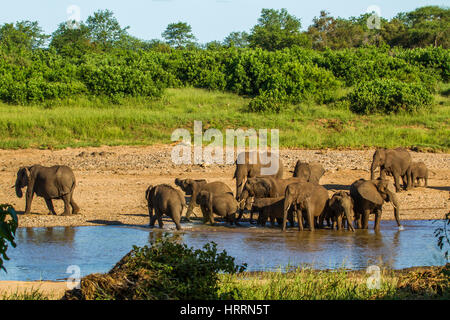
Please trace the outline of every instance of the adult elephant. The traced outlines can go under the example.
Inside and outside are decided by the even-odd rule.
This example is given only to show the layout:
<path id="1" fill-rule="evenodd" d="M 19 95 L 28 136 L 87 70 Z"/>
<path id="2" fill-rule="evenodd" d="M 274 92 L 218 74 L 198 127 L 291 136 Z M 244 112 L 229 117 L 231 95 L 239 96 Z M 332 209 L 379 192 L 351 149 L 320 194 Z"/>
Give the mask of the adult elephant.
<path id="1" fill-rule="evenodd" d="M 296 164 L 293 177 L 299 178 L 300 179 L 305 182 L 309 182 L 318 183 L 325 172 L 325 170 L 321 164 L 317 162 L 306 163 L 299 160 Z"/>
<path id="2" fill-rule="evenodd" d="M 253 213 L 257 211 L 261 214 L 261 210 L 254 209 L 251 203 L 252 198 L 258 199 L 263 198 L 275 198 L 284 196 L 286 188 L 289 184 L 301 181 L 297 178 L 279 179 L 271 177 L 257 177 L 247 179 L 238 201 L 240 204 L 241 212 L 239 216 L 238 220 L 242 217 L 243 209 L 252 210 L 250 220 L 253 221 Z"/>
<path id="3" fill-rule="evenodd" d="M 325 218 L 330 218 L 333 222 L 332 226 L 333 230 L 335 227 L 338 231 L 343 227 L 342 223 L 344 217 L 347 221 L 348 229 L 354 232 L 353 222 L 354 212 L 354 204 L 353 200 L 348 192 L 343 191 L 339 191 L 334 194 L 329 201 L 327 210 Z"/>
<path id="4" fill-rule="evenodd" d="M 407 150 L 403 148 L 389 149 L 380 148 L 375 151 L 371 167 L 371 180 L 375 180 L 375 171 L 379 166 L 380 170 L 380 175 L 381 179 L 386 179 L 386 175 L 388 174 L 393 176 L 395 183 L 396 192 L 401 192 L 400 183 L 400 177 L 402 177 L 404 185 L 406 190 L 408 190 L 412 187 L 411 170 L 412 159 L 411 156 Z"/>
<path id="5" fill-rule="evenodd" d="M 164 227 L 163 226 L 162 216 L 165 215 L 169 216 L 175 224 L 177 230 L 181 230 L 181 226 L 180 224 L 183 208 L 186 206 L 184 197 L 180 191 L 167 184 L 161 184 L 163 185 L 149 186 L 145 194 L 146 199 L 148 203 L 148 208 L 150 220 L 149 227 L 153 227 L 157 219 L 160 228 Z M 153 209 L 155 213 L 153 216 Z"/>
<path id="6" fill-rule="evenodd" d="M 399 229 L 402 230 L 403 228 L 400 222 L 400 206 L 396 194 L 390 190 L 390 184 L 388 180 L 379 179 L 377 180 L 368 180 L 360 179 L 353 183 L 350 188 L 350 194 L 354 202 L 355 220 L 358 228 L 368 229 L 369 218 L 370 214 L 375 214 L 375 223 L 374 230 L 379 231 L 382 212 L 382 207 L 385 202 L 391 202 L 394 208 L 394 215 Z"/>
<path id="7" fill-rule="evenodd" d="M 277 162 L 275 164 L 272 162 L 265 163 L 269 161 L 261 161 L 261 154 L 256 152 L 242 152 L 237 156 L 235 173 L 234 174 L 233 179 L 236 179 L 236 199 L 239 200 L 245 181 L 249 178 L 253 178 L 259 176 L 279 178 L 279 179 L 283 178 L 283 163 L 281 159 L 277 155 L 267 152 L 267 158 Z M 271 172 L 271 169 L 274 169 L 274 172 Z"/>
<path id="8" fill-rule="evenodd" d="M 191 195 L 191 197 L 186 214 L 186 219 L 189 221 L 190 216 L 193 212 L 194 207 L 198 205 L 197 200 L 198 194 L 202 191 L 207 191 L 213 194 L 218 194 L 229 193 L 233 195 L 231 188 L 223 182 L 213 182 L 209 183 L 205 180 L 181 179 L 175 179 L 175 184 L 181 188 L 187 195 Z"/>
<path id="9" fill-rule="evenodd" d="M 319 217 L 319 226 L 323 226 L 323 220 L 325 216 L 325 212 L 329 198 L 327 190 L 322 186 L 315 183 L 307 182 L 302 182 L 298 183 L 294 183 L 287 186 L 285 194 L 283 224 L 283 231 L 286 231 L 286 223 L 289 209 L 294 206 L 297 215 L 299 226 L 299 230 L 303 231 L 303 217 L 305 217 L 311 231 L 315 231 L 315 219 Z"/>
<path id="10" fill-rule="evenodd" d="M 18 170 L 15 185 L 16 195 L 21 199 L 23 196 L 22 188 L 27 187 L 26 194 L 26 203 L 25 214 L 29 214 L 31 210 L 31 206 L 34 194 L 44 198 L 50 214 L 56 215 L 52 201 L 54 199 L 62 199 L 64 202 L 64 209 L 63 216 L 74 215 L 78 214 L 80 209 L 73 199 L 73 194 L 76 184 L 76 180 L 72 169 L 66 166 L 59 166 L 46 167 L 39 165 L 34 165 L 29 167 L 23 167 Z M 70 207 L 72 207 L 72 211 L 71 213 Z"/>

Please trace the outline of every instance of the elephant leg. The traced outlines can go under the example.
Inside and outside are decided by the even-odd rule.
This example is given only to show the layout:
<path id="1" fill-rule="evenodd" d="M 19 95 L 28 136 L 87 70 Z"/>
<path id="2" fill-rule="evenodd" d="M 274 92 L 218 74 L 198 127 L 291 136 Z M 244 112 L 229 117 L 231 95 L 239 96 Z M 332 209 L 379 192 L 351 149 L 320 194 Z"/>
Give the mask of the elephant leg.
<path id="1" fill-rule="evenodd" d="M 150 216 L 150 221 L 149 225 L 150 227 L 154 227 L 155 223 L 157 219 L 157 215 L 155 211 L 155 213 L 151 218 Z"/>
<path id="2" fill-rule="evenodd" d="M 362 217 L 362 229 L 368 229 L 369 218 L 370 214 L 370 209 L 366 209 L 363 214 Z"/>
<path id="3" fill-rule="evenodd" d="M 399 183 L 400 178 L 399 175 L 395 174 L 394 175 L 394 180 L 395 184 L 396 192 L 400 192 L 401 191 L 400 182 Z"/>
<path id="4" fill-rule="evenodd" d="M 341 230 L 342 228 L 342 218 L 343 217 L 339 216 L 337 218 L 337 230 Z"/>
<path id="5" fill-rule="evenodd" d="M 159 212 L 157 214 L 156 212 L 156 216 L 158 221 L 159 228 L 163 228 L 164 224 L 162 218 L 162 216 L 163 214 Z"/>
<path id="6" fill-rule="evenodd" d="M 64 211 L 62 215 L 63 216 L 67 216 L 71 215 L 70 208 L 70 194 L 67 194 L 62 197 L 62 198 L 64 202 Z"/>
<path id="7" fill-rule="evenodd" d="M 296 211 L 297 214 L 298 224 L 299 231 L 303 231 L 304 230 L 303 221 L 303 214 L 302 210 L 298 209 Z"/>
<path id="8" fill-rule="evenodd" d="M 374 229 L 375 231 L 379 231 L 380 229 L 380 223 L 382 212 L 381 210 L 377 209 L 375 212 L 375 224 Z"/>
<path id="9" fill-rule="evenodd" d="M 412 186 L 414 182 L 413 183 L 412 176 L 412 171 L 410 166 L 407 170 L 406 174 L 407 176 L 407 185 L 406 190 L 410 190 L 413 186 Z"/>
<path id="10" fill-rule="evenodd" d="M 424 187 L 427 188 L 428 186 L 428 174 L 427 174 L 424 179 L 425 182 Z"/>
<path id="11" fill-rule="evenodd" d="M 27 188 L 26 199 L 26 206 L 24 214 L 30 214 L 31 212 L 31 205 L 33 200 L 34 194 L 34 192 L 29 192 Z"/>
<path id="12" fill-rule="evenodd" d="M 76 203 L 73 198 L 73 191 L 70 195 L 70 204 L 72 208 L 72 215 L 76 215 L 79 214 L 80 209 L 78 205 Z"/>
<path id="13" fill-rule="evenodd" d="M 47 199 L 47 197 L 45 200 L 47 207 L 49 210 L 49 214 L 52 215 L 57 215 L 54 209 L 54 207 L 51 199 Z"/>
<path id="14" fill-rule="evenodd" d="M 306 213 L 308 221 L 310 231 L 315 231 L 315 221 L 314 217 L 312 213 L 313 211 L 311 207 L 309 205 L 306 209 Z"/>

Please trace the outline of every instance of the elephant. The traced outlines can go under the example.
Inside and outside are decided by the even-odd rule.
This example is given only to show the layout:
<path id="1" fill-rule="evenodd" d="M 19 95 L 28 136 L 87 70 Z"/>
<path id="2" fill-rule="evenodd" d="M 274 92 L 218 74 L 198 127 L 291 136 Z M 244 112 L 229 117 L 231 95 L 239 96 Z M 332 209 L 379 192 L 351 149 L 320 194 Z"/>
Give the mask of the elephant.
<path id="1" fill-rule="evenodd" d="M 238 225 L 236 218 L 236 213 L 239 208 L 237 201 L 232 193 L 215 194 L 205 190 L 201 190 L 197 196 L 196 200 L 198 205 L 200 205 L 203 215 L 205 224 L 209 220 L 212 226 L 214 223 L 214 214 L 225 218 L 231 225 L 235 224 Z"/>
<path id="2" fill-rule="evenodd" d="M 289 209 L 293 206 L 297 214 L 298 222 L 300 231 L 303 231 L 303 215 L 307 222 L 311 231 L 315 231 L 315 219 L 319 217 L 319 227 L 323 225 L 324 214 L 329 200 L 328 191 L 323 186 L 309 182 L 300 182 L 288 185 L 285 192 L 283 226 L 282 230 L 286 231 L 286 222 Z"/>
<path id="3" fill-rule="evenodd" d="M 252 209 L 251 223 L 253 219 L 253 215 L 254 211 L 250 201 L 254 198 L 275 198 L 283 196 L 285 192 L 287 186 L 292 183 L 301 181 L 297 178 L 279 179 L 271 177 L 256 177 L 254 178 L 249 178 L 246 182 L 240 196 L 238 200 L 241 205 L 240 208 L 241 210 L 245 208 L 248 210 Z M 241 211 L 238 220 L 242 217 L 243 212 Z"/>
<path id="4" fill-rule="evenodd" d="M 277 198 L 263 198 L 255 199 L 253 203 L 253 208 L 257 211 L 261 212 L 258 218 L 258 224 L 262 226 L 266 225 L 268 219 L 270 218 L 271 224 L 273 227 L 276 221 L 282 226 L 284 207 L 284 197 L 279 197 Z M 291 210 L 288 214 L 288 219 L 292 227 L 294 226 L 294 222 L 293 211 Z"/>
<path id="5" fill-rule="evenodd" d="M 375 151 L 371 167 L 371 180 L 375 180 L 375 170 L 380 166 L 380 175 L 381 179 L 386 179 L 386 174 L 389 174 L 393 176 L 395 183 L 396 192 L 400 192 L 400 178 L 401 176 L 406 190 L 410 189 L 412 185 L 411 174 L 411 168 L 412 160 L 411 156 L 407 150 L 403 148 L 390 149 L 386 149 L 382 148 Z"/>
<path id="6" fill-rule="evenodd" d="M 279 178 L 279 179 L 283 178 L 283 173 L 284 169 L 282 160 L 278 156 L 272 155 L 272 152 L 267 152 L 267 157 L 272 160 L 272 156 L 276 159 L 278 159 L 278 165 L 274 174 L 270 175 L 264 175 L 263 169 L 269 170 L 267 169 L 271 167 L 271 163 L 265 164 L 261 164 L 261 154 L 254 152 L 243 152 L 238 155 L 236 162 L 236 168 L 234 174 L 233 179 L 236 179 L 236 199 L 239 200 L 245 181 L 249 178 L 253 178 L 259 176 Z"/>
<path id="7" fill-rule="evenodd" d="M 293 177 L 299 178 L 304 182 L 308 182 L 319 183 L 320 179 L 324 174 L 325 170 L 321 164 L 317 162 L 305 163 L 307 162 L 302 162 L 299 160 L 296 165 L 293 173 L 294 173 Z"/>
<path id="8" fill-rule="evenodd" d="M 198 204 L 196 199 L 199 192 L 204 190 L 210 192 L 214 194 L 229 193 L 233 195 L 231 188 L 223 182 L 213 182 L 209 183 L 205 180 L 200 180 L 186 179 L 182 180 L 177 178 L 174 183 L 181 188 L 187 195 L 191 195 L 191 199 L 189 203 L 188 209 L 186 213 L 186 219 L 189 221 L 190 216 L 193 212 L 194 207 Z"/>
<path id="9" fill-rule="evenodd" d="M 46 204 L 49 210 L 49 214 L 56 215 L 56 213 L 53 206 L 52 199 L 62 199 L 64 202 L 64 209 L 63 216 L 74 215 L 79 214 L 80 209 L 73 199 L 73 193 L 76 186 L 76 181 L 75 176 L 71 168 L 61 165 L 46 167 L 39 165 L 32 165 L 34 166 L 20 168 L 17 173 L 17 178 L 15 184 L 16 195 L 21 199 L 23 195 L 22 189 L 27 185 L 26 198 L 26 203 L 25 214 L 29 214 L 34 194 L 45 199 Z M 69 205 L 72 207 L 72 214 L 69 206 Z"/>
<path id="10" fill-rule="evenodd" d="M 411 180 L 414 188 L 415 187 L 419 187 L 420 185 L 420 179 L 423 179 L 425 183 L 424 186 L 425 188 L 428 187 L 428 181 L 429 171 L 424 162 L 412 162 L 411 167 Z"/>
<path id="11" fill-rule="evenodd" d="M 344 218 L 346 219 L 348 228 L 350 230 L 353 232 L 355 231 L 353 226 L 354 208 L 353 200 L 348 192 L 343 191 L 339 191 L 334 194 L 328 202 L 325 218 L 331 218 L 333 223 L 331 228 L 339 230 L 343 227 L 342 223 Z"/>
<path id="12" fill-rule="evenodd" d="M 157 219 L 160 228 L 163 227 L 162 217 L 164 214 L 170 217 L 174 221 L 177 230 L 181 230 L 180 222 L 183 210 L 186 205 L 184 196 L 180 191 L 166 184 L 154 186 L 150 185 L 146 191 L 145 196 L 148 203 L 148 208 L 150 221 L 149 226 L 153 227 Z M 153 209 L 155 213 L 153 216 Z"/>
<path id="13" fill-rule="evenodd" d="M 374 230 L 379 231 L 382 212 L 382 207 L 385 202 L 391 202 L 394 208 L 394 215 L 398 226 L 400 230 L 404 230 L 400 222 L 400 206 L 395 192 L 390 190 L 391 186 L 388 180 L 381 179 L 375 180 L 369 180 L 361 179 L 354 182 L 350 187 L 350 194 L 354 202 L 355 221 L 358 228 L 368 229 L 369 214 L 375 213 L 375 223 Z"/>

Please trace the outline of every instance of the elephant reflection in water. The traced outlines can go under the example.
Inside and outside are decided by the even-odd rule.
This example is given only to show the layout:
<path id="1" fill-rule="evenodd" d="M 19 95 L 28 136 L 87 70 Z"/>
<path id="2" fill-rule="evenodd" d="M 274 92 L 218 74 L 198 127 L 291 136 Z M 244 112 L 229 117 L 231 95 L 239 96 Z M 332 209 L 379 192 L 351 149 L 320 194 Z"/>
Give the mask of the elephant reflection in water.
<path id="1" fill-rule="evenodd" d="M 26 228 L 25 234 L 27 239 L 34 241 L 32 242 L 41 243 L 52 242 L 61 243 L 65 243 L 70 244 L 74 243 L 76 231 L 74 227 L 48 227 L 44 228 Z"/>

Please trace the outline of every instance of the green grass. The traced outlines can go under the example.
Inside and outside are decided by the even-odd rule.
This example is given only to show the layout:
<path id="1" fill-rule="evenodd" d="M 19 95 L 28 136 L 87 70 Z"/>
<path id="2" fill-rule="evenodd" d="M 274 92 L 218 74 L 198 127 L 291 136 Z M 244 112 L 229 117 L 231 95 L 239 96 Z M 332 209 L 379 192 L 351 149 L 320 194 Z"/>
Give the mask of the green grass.
<path id="1" fill-rule="evenodd" d="M 292 106 L 285 112 L 278 114 L 258 114 L 245 112 L 249 99 L 232 94 L 198 89 L 187 88 L 183 89 L 168 89 L 161 99 L 152 101 L 134 98 L 121 101 L 121 105 L 111 105 L 101 99 L 89 100 L 85 98 L 73 99 L 55 103 L 49 103 L 45 106 L 16 106 L 0 104 L 0 149 L 29 148 L 58 148 L 109 145 L 147 145 L 171 143 L 171 133 L 178 128 L 186 128 L 192 132 L 194 120 L 202 121 L 204 130 L 208 128 L 216 128 L 223 131 L 228 128 L 280 129 L 280 147 L 289 148 L 351 148 L 358 149 L 377 146 L 388 147 L 400 146 L 447 152 L 450 148 L 450 98 L 445 95 L 436 95 L 436 102 L 431 111 L 418 114 L 404 114 L 385 116 L 364 116 L 356 115 L 347 110 L 334 108 L 323 105 L 304 105 Z M 441 93 L 448 91 L 448 87 L 443 86 Z"/>
<path id="2" fill-rule="evenodd" d="M 20 291 L 22 292 L 16 291 L 15 293 L 5 294 L 0 294 L 0 300 L 49 300 L 51 299 L 39 290 L 37 289 L 28 289 L 30 290 Z"/>
<path id="3" fill-rule="evenodd" d="M 370 288 L 367 284 L 369 275 L 364 272 L 350 272 L 342 269 L 333 271 L 320 271 L 309 269 L 299 268 L 286 274 L 281 270 L 273 272 L 246 273 L 235 275 L 221 275 L 220 292 L 236 292 L 234 299 L 239 300 L 377 300 L 381 299 L 398 300 L 421 299 L 439 299 L 446 300 L 450 299 L 449 275 L 445 273 L 434 272 L 424 273 L 411 271 L 402 276 L 392 270 L 381 270 L 380 288 Z"/>

